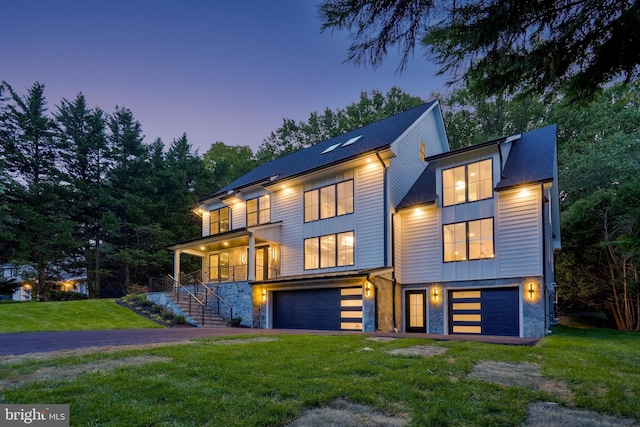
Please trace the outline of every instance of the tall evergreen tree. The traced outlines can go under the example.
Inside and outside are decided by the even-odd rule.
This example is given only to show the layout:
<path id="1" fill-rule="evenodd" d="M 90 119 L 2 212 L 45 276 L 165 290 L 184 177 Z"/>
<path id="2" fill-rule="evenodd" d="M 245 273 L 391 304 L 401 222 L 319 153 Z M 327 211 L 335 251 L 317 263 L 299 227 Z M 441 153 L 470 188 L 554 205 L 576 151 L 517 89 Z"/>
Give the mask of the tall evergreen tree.
<path id="1" fill-rule="evenodd" d="M 53 267 L 63 267 L 72 258 L 75 251 L 75 242 L 73 238 L 73 224 L 70 219 L 69 210 L 58 170 L 60 165 L 54 140 L 54 125 L 51 119 L 47 117 L 47 110 L 43 84 L 36 83 L 30 88 L 25 96 L 19 96 L 8 83 L 2 82 L 10 98 L 3 106 L 0 118 L 2 156 L 10 180 L 6 193 L 12 217 L 15 221 L 15 251 L 14 260 L 19 263 L 32 264 L 37 272 L 36 289 L 39 298 L 47 299 L 53 279 L 57 279 L 51 271 Z"/>
<path id="2" fill-rule="evenodd" d="M 80 94 L 71 102 L 63 99 L 55 115 L 58 130 L 56 134 L 61 167 L 68 192 L 67 199 L 70 208 L 71 218 L 76 224 L 75 237 L 78 241 L 80 250 L 77 259 L 86 272 L 90 297 L 100 296 L 101 268 L 101 249 L 103 216 L 107 206 L 105 179 L 108 168 L 108 149 L 105 131 L 106 121 L 104 114 L 100 109 L 88 109 L 84 95 Z"/>

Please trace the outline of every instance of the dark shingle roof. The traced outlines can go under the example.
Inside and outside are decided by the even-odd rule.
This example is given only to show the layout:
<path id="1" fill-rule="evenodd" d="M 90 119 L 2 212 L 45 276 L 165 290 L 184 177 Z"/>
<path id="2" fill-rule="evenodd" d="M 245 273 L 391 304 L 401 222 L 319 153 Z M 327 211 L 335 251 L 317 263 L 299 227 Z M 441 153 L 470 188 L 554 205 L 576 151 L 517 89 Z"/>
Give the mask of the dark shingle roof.
<path id="1" fill-rule="evenodd" d="M 417 205 L 434 203 L 437 199 L 436 188 L 436 179 L 435 168 L 433 164 L 430 164 L 423 172 L 403 198 L 398 205 L 398 209 Z"/>
<path id="2" fill-rule="evenodd" d="M 552 125 L 528 132 L 522 134 L 520 139 L 515 142 L 512 147 L 502 173 L 502 179 L 496 186 L 496 190 L 503 189 L 522 184 L 553 181 L 554 176 L 556 157 L 556 125 Z"/>
<path id="3" fill-rule="evenodd" d="M 262 182 L 268 182 L 272 176 L 276 180 L 293 177 L 348 160 L 369 152 L 387 148 L 409 127 L 436 102 L 432 101 L 413 108 L 397 115 L 381 120 L 331 139 L 325 141 L 291 154 L 260 165 L 243 176 L 202 200 L 223 196 L 231 190 L 237 191 L 243 188 Z M 348 146 L 341 146 L 346 142 L 361 135 L 358 140 Z M 337 144 L 339 145 L 333 150 L 321 155 L 326 149 Z"/>
<path id="4" fill-rule="evenodd" d="M 514 141 L 502 172 L 502 178 L 496 186 L 496 190 L 504 189 L 523 184 L 553 181 L 555 175 L 556 149 L 556 125 L 551 125 L 546 127 L 524 133 Z M 434 203 L 437 197 L 435 167 L 431 162 L 398 205 L 398 209 L 417 205 Z M 508 138 L 500 139 L 478 144 L 430 157 L 429 160 L 435 160 L 493 145 Z"/>

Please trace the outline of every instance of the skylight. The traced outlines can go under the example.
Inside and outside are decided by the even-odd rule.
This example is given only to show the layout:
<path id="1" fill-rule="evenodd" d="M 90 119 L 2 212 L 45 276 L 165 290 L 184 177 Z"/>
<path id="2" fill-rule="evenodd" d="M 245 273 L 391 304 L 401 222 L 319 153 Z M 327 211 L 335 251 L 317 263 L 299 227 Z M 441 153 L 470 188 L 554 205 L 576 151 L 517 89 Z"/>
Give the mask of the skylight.
<path id="1" fill-rule="evenodd" d="M 325 149 L 321 154 L 322 155 L 330 152 L 336 149 L 336 148 L 341 145 L 338 143 L 339 144 L 335 144 Z"/>
<path id="2" fill-rule="evenodd" d="M 352 138 L 347 141 L 340 146 L 342 147 L 348 146 L 354 143 L 362 137 L 362 135 L 359 135 L 359 136 Z"/>

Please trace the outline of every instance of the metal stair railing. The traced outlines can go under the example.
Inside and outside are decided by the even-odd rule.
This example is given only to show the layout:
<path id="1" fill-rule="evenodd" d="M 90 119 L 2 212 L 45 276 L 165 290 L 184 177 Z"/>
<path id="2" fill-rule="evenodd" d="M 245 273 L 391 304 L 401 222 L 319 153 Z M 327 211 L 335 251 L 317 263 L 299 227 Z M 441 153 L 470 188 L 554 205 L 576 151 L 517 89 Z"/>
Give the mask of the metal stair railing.
<path id="1" fill-rule="evenodd" d="M 204 297 L 204 302 L 206 306 L 211 307 L 215 314 L 225 320 L 231 322 L 233 318 L 233 307 L 225 300 L 221 297 L 212 289 L 204 283 L 198 279 L 194 277 L 194 289 L 196 290 L 196 294 L 200 293 L 199 289 L 204 289 L 205 299 Z M 223 314 L 221 310 L 221 303 L 223 308 L 225 308 L 228 313 L 228 317 Z M 213 304 L 217 305 L 216 306 L 216 310 L 213 309 Z"/>
<path id="2" fill-rule="evenodd" d="M 206 305 L 192 292 L 178 281 L 174 279 L 171 275 L 167 275 L 167 281 L 166 292 L 170 292 L 174 294 L 178 304 L 180 304 L 180 297 L 186 294 L 188 302 L 187 305 L 187 312 L 191 317 L 196 318 L 194 311 L 197 310 L 201 320 L 201 325 L 204 326 L 205 322 L 205 318 Z"/>

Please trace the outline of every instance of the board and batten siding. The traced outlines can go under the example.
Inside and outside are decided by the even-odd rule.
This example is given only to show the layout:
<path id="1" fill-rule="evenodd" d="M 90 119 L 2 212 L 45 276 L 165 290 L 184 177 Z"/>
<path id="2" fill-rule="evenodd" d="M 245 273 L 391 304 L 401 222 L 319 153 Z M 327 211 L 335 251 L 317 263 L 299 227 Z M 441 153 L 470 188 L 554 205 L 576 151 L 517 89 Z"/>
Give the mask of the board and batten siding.
<path id="1" fill-rule="evenodd" d="M 303 274 L 304 254 L 303 229 L 303 215 L 304 211 L 302 185 L 296 185 L 273 192 L 271 198 L 271 218 L 272 222 L 282 221 L 281 237 L 281 251 L 280 255 L 281 259 L 281 276 L 291 276 Z"/>
<path id="2" fill-rule="evenodd" d="M 384 267 L 384 221 L 390 220 L 384 216 L 384 199 L 383 168 L 379 162 L 372 162 L 357 169 L 355 173 L 354 206 L 354 212 L 356 220 L 355 239 L 355 267 L 359 269 Z"/>
<path id="3" fill-rule="evenodd" d="M 401 211 L 401 229 L 395 231 L 400 234 L 400 245 L 395 250 L 400 250 L 401 266 L 397 272 L 399 281 L 404 284 L 409 283 L 421 283 L 439 281 L 441 277 L 442 251 L 441 245 L 439 211 L 435 206 L 422 206 Z"/>
<path id="4" fill-rule="evenodd" d="M 389 172 L 391 200 L 392 206 L 397 206 L 423 171 L 426 166 L 425 160 L 420 158 L 420 151 L 419 144 L 421 140 L 425 145 L 426 157 L 441 153 L 446 142 L 441 140 L 435 115 L 434 110 L 430 110 L 390 146 L 396 157 L 390 160 Z"/>
<path id="5" fill-rule="evenodd" d="M 499 265 L 499 277 L 511 277 L 534 276 L 543 274 L 542 244 L 541 191 L 540 187 L 533 186 L 515 190 L 503 191 L 498 193 L 498 212 L 495 225 L 496 229 L 496 255 Z"/>

